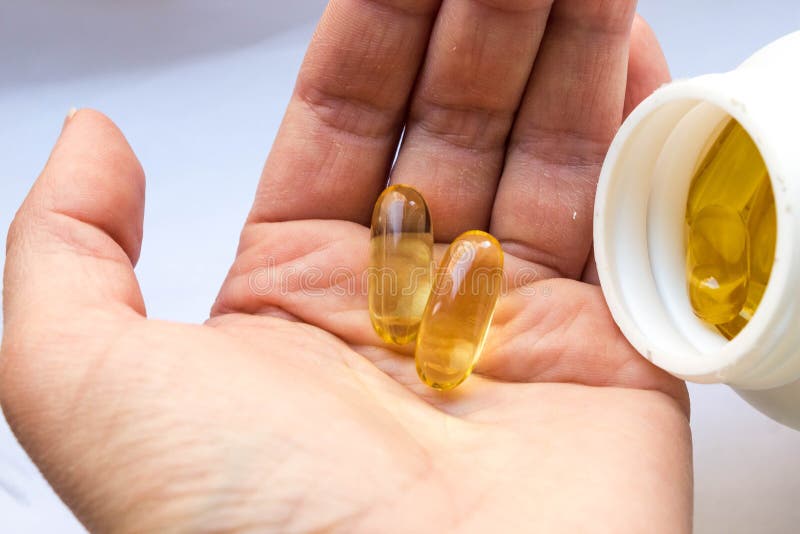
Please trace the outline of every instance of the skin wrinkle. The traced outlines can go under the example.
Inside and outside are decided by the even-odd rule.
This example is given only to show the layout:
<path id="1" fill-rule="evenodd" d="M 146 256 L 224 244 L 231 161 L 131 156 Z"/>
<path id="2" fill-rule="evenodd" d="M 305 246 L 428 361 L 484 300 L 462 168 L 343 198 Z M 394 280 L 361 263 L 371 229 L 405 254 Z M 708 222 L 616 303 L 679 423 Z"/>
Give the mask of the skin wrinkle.
<path id="1" fill-rule="evenodd" d="M 420 441 L 394 414 L 390 414 L 399 428 L 403 429 L 404 433 L 412 443 L 416 445 L 419 459 L 420 459 L 420 467 L 406 477 L 406 481 L 398 486 L 395 490 L 394 495 L 386 495 L 381 499 L 368 503 L 362 511 L 360 517 L 365 517 L 370 510 L 374 515 L 381 506 L 385 508 L 392 509 L 396 503 L 397 497 L 412 494 L 411 490 L 417 486 L 424 485 L 431 481 L 440 481 L 442 474 L 428 449 Z M 441 418 L 446 418 L 446 415 L 442 415 Z"/>
<path id="2" fill-rule="evenodd" d="M 42 231 L 61 238 L 63 248 L 56 252 L 60 253 L 67 251 L 93 259 L 105 261 L 123 268 L 131 268 L 134 264 L 132 258 L 101 228 L 89 221 L 81 220 L 59 212 L 50 212 L 49 214 L 38 219 L 38 228 L 34 230 L 29 227 L 30 231 Z M 37 253 L 46 252 L 37 249 Z M 76 224 L 84 227 L 77 227 Z"/>
<path id="3" fill-rule="evenodd" d="M 508 151 L 515 158 L 519 158 L 528 161 L 527 165 L 535 168 L 539 165 L 543 164 L 556 169 L 568 168 L 583 172 L 586 176 L 594 175 L 602 164 L 610 141 L 606 139 L 596 139 L 589 135 L 582 135 L 566 130 L 555 130 L 540 126 L 528 126 L 524 133 L 512 136 Z"/>
<path id="4" fill-rule="evenodd" d="M 453 206 L 459 206 L 463 204 L 474 204 L 480 195 L 486 191 L 486 184 L 482 179 L 480 171 L 489 166 L 482 158 L 473 162 L 476 172 L 465 172 L 464 159 L 458 160 L 441 160 L 438 165 L 434 163 L 429 169 L 431 181 L 427 189 L 432 190 L 434 198 L 448 196 Z M 458 169 L 458 181 L 452 184 L 449 179 L 448 167 Z M 446 236 L 442 237 L 439 235 L 442 224 L 434 226 L 437 242 L 449 241 Z M 433 213 L 436 207 L 431 201 L 430 206 Z M 447 144 L 448 143 L 439 137 L 437 141 Z M 475 154 L 465 153 L 465 158 Z M 443 159 L 446 151 L 442 150 L 441 155 Z M 414 152 L 418 151 L 415 147 Z"/>
<path id="5" fill-rule="evenodd" d="M 133 412 L 128 410 L 123 403 L 117 402 L 117 408 L 112 408 L 102 420 L 94 420 L 93 426 L 105 429 L 105 437 L 97 441 L 94 447 L 100 447 L 99 451 L 95 449 L 91 455 L 91 461 L 98 463 L 99 468 L 105 463 L 109 471 L 122 473 L 128 470 L 136 474 L 143 465 L 159 458 L 161 453 L 147 446 L 153 439 L 149 436 L 158 435 L 170 436 L 182 434 L 173 434 L 174 426 L 158 416 L 150 418 L 136 417 L 141 421 L 137 437 L 125 432 L 119 432 L 120 428 L 125 428 L 131 417 L 137 414 L 138 410 Z M 136 485 L 137 491 L 131 494 L 126 505 L 125 501 L 117 503 L 122 517 L 126 517 L 126 510 L 133 511 L 146 500 L 155 487 L 167 488 L 163 484 L 164 477 L 159 479 L 141 480 Z M 114 457 L 113 451 L 120 450 L 138 450 L 140 454 L 128 454 L 120 457 L 112 463 L 102 462 L 104 458 Z M 185 445 L 188 450 L 196 450 L 196 444 L 203 443 L 196 437 L 184 442 L 172 443 L 181 450 Z M 184 468 L 176 464 L 174 472 L 183 472 Z M 98 493 L 95 498 L 100 501 L 105 498 L 102 493 Z M 112 438 L 123 436 L 125 441 Z M 162 476 L 170 472 L 162 470 Z M 140 427 L 142 423 L 146 424 L 144 428 Z M 135 475 L 131 480 L 136 480 Z M 106 455 L 103 451 L 109 451 Z"/>
<path id="6" fill-rule="evenodd" d="M 614 58 L 608 53 L 604 54 L 602 50 L 594 50 L 590 52 L 594 56 L 592 62 L 601 66 L 594 74 L 593 83 L 599 86 L 602 81 L 600 70 L 606 71 L 612 69 L 614 65 Z M 624 99 L 621 105 L 612 111 L 613 115 L 608 121 L 615 126 L 610 128 L 610 132 L 606 139 L 606 144 L 604 152 L 606 152 L 621 122 L 622 113 L 624 109 Z M 599 92 L 590 93 L 591 103 L 591 109 L 599 110 L 602 109 L 600 100 L 601 96 Z"/>
<path id="7" fill-rule="evenodd" d="M 125 338 L 127 327 L 120 326 L 116 329 L 116 334 L 108 338 L 110 343 L 104 347 L 100 348 L 98 353 L 91 359 L 93 363 L 85 368 L 69 401 L 65 403 L 65 420 L 80 420 L 83 411 L 90 412 L 82 407 L 87 404 L 87 397 L 94 393 L 91 386 L 97 383 L 103 383 L 97 377 L 108 371 L 109 366 L 114 367 L 113 355 L 120 345 L 120 341 Z M 115 431 L 125 426 L 109 424 L 104 431 L 100 433 L 99 443 L 109 443 Z M 120 414 L 114 412 L 114 405 L 119 406 L 119 400 L 115 401 L 113 396 L 107 407 L 111 412 L 108 416 L 109 421 L 114 422 L 121 418 Z"/>
<path id="8" fill-rule="evenodd" d="M 390 412 L 387 412 L 395 423 L 397 427 L 401 429 L 404 435 L 410 439 L 412 443 L 418 444 L 417 450 L 424 460 L 420 469 L 410 476 L 406 477 L 408 481 L 398 486 L 393 495 L 386 496 L 383 500 L 365 502 L 362 506 L 356 509 L 350 514 L 337 520 L 332 524 L 327 524 L 324 528 L 325 530 L 332 529 L 336 524 L 340 524 L 348 519 L 357 521 L 366 516 L 371 512 L 375 514 L 375 508 L 379 507 L 383 504 L 387 504 L 391 507 L 394 495 L 403 495 L 407 493 L 405 490 L 411 488 L 420 482 L 430 477 L 432 461 L 426 447 L 422 446 L 412 433 L 407 429 L 405 425 Z M 358 381 L 364 389 L 374 396 L 374 389 L 358 376 Z"/>
<path id="9" fill-rule="evenodd" d="M 325 157 L 316 173 L 309 175 L 307 181 L 307 185 L 312 190 L 323 194 L 329 188 L 335 189 L 339 185 L 336 183 L 339 172 L 336 171 L 343 167 L 347 169 L 347 155 L 338 144 L 331 144 L 326 152 Z"/>
<path id="10" fill-rule="evenodd" d="M 502 161 L 506 140 L 506 134 L 498 135 L 498 132 L 506 131 L 510 126 L 513 119 L 513 112 L 502 110 L 488 110 L 462 106 L 428 103 L 429 109 L 418 111 L 412 116 L 411 126 L 433 138 L 441 141 L 458 150 L 473 154 L 486 154 Z M 456 127 L 449 129 L 437 124 L 434 118 L 439 112 L 448 115 L 459 115 L 464 123 L 469 122 L 472 127 L 466 127 L 462 124 Z M 448 123 L 453 123 L 451 118 L 441 122 Z"/>
<path id="11" fill-rule="evenodd" d="M 370 98 L 378 96 L 380 91 L 385 91 L 383 84 L 375 83 L 371 71 L 369 77 L 370 84 L 363 80 L 359 80 L 358 89 L 368 92 L 360 95 L 352 91 L 353 77 L 337 73 L 355 73 L 359 75 L 365 71 L 361 68 L 366 61 L 372 66 L 376 59 L 392 61 L 398 56 L 398 52 L 410 44 L 407 40 L 412 37 L 403 33 L 397 34 L 393 27 L 388 27 L 386 32 L 380 34 L 370 32 L 354 42 L 348 42 L 358 46 L 359 53 L 355 54 L 342 54 L 341 43 L 331 44 L 332 50 L 338 57 L 344 57 L 344 61 L 351 61 L 351 65 L 346 64 L 336 73 L 331 75 L 336 77 L 336 82 L 332 79 L 325 81 L 331 86 L 325 89 L 319 88 L 317 91 L 342 103 L 356 101 L 383 112 L 398 112 L 404 106 L 389 95 L 385 95 L 386 103 L 380 104 L 377 98 L 370 102 Z M 312 76 L 301 77 L 298 83 L 299 94 L 303 94 L 303 89 L 316 78 Z M 366 10 L 381 9 L 384 5 L 373 0 L 362 0 L 358 3 L 367 5 Z M 390 37 L 400 37 L 401 41 L 397 43 L 397 48 L 387 48 L 386 44 Z M 386 68 L 382 74 L 384 81 L 393 69 Z M 422 14 L 413 18 L 424 20 L 430 15 Z M 318 42 L 318 47 L 325 44 Z"/>
<path id="12" fill-rule="evenodd" d="M 130 480 L 137 481 L 132 485 L 126 485 L 128 497 L 115 503 L 115 508 L 119 518 L 132 517 L 142 508 L 149 509 L 148 503 L 156 506 L 165 499 L 173 505 L 166 511 L 173 510 L 179 515 L 178 511 L 191 497 L 204 496 L 195 489 L 208 485 L 204 482 L 217 477 L 219 464 L 214 464 L 214 471 L 207 463 L 197 462 L 198 454 L 205 447 L 202 438 L 194 437 L 176 440 L 171 438 L 163 447 L 155 449 L 151 446 L 152 436 L 164 432 L 173 433 L 175 429 L 174 422 L 155 418 L 141 420 L 147 424 L 138 436 L 128 435 L 124 441 L 114 440 L 100 446 L 100 451 L 96 451 L 85 460 L 96 462 L 99 468 L 122 474 L 131 473 Z M 164 463 L 165 450 L 191 450 L 194 461 Z M 144 478 L 136 477 L 136 473 L 146 470 L 148 465 L 157 465 L 159 469 L 159 477 Z M 203 500 L 213 499 L 220 501 L 227 499 L 227 495 L 220 490 L 220 494 L 206 494 Z M 139 450 L 137 454 L 120 456 L 113 453 L 119 450 Z M 254 488 L 240 487 L 238 491 L 251 495 Z M 95 500 L 100 501 L 106 498 L 105 493 L 95 493 Z M 131 414 L 118 413 L 118 418 L 130 417 Z M 125 460 L 108 460 L 114 456 Z"/>
<path id="13" fill-rule="evenodd" d="M 285 502 L 280 508 L 283 514 L 277 525 L 287 531 L 305 531 L 307 526 L 293 525 L 298 517 L 302 520 L 303 516 L 298 513 L 310 501 L 310 496 L 318 492 L 319 486 L 319 481 L 326 475 L 320 474 L 318 478 L 310 479 L 304 486 L 304 491 L 296 492 L 295 497 Z M 347 520 L 350 516 L 357 517 L 360 511 L 356 510 L 338 518 L 330 519 L 334 524 L 343 520 Z M 285 462 L 281 464 L 285 467 Z"/>
<path id="14" fill-rule="evenodd" d="M 560 271 L 558 266 L 563 258 L 539 249 L 535 250 L 526 242 L 521 239 L 510 239 L 506 238 L 499 241 L 506 254 L 510 254 L 522 259 L 525 259 L 535 265 L 538 272 L 545 273 L 541 276 L 545 279 L 569 279 L 569 273 Z"/>
<path id="15" fill-rule="evenodd" d="M 342 187 L 339 177 L 340 168 L 333 166 L 341 160 L 339 147 L 352 142 L 348 140 L 345 144 L 335 141 L 326 147 L 322 161 L 319 162 L 319 166 L 302 173 L 298 172 L 295 187 L 302 183 L 309 196 L 317 197 L 324 205 L 329 199 L 328 194 L 338 197 L 350 193 L 344 189 L 334 192 L 328 190 Z M 269 218 L 264 218 L 262 214 L 254 210 L 248 218 L 248 224 L 255 224 L 271 222 L 290 222 L 294 220 L 290 214 L 270 214 Z M 287 198 L 292 196 L 287 193 L 277 194 L 275 189 L 261 188 L 257 194 L 260 199 L 273 201 L 277 198 Z M 359 150 L 380 151 L 381 145 L 376 139 L 366 139 L 366 143 Z M 359 214 L 353 214 L 354 220 L 366 223 L 369 219 L 370 210 L 363 208 Z M 344 169 L 348 170 L 356 164 L 353 158 L 359 155 L 355 152 L 345 158 Z M 376 182 L 372 196 L 376 199 L 380 192 L 380 188 Z M 359 137 L 337 129 L 338 134 L 347 137 Z M 326 219 L 325 215 L 319 213 L 313 219 Z M 327 220 L 333 220 L 337 218 L 335 214 L 327 215 Z M 386 166 L 390 161 L 388 153 L 386 159 Z"/>
<path id="16" fill-rule="evenodd" d="M 171 503 L 175 504 L 164 517 L 159 518 L 164 524 L 187 524 L 187 530 L 192 532 L 225 530 L 232 529 L 238 531 L 247 530 L 247 525 L 242 523 L 242 517 L 246 517 L 246 511 L 252 507 L 261 508 L 270 504 L 263 502 L 259 489 L 264 485 L 264 480 L 247 485 L 243 485 L 244 480 L 240 477 L 229 478 L 228 482 L 221 485 L 216 493 L 203 495 L 197 488 L 208 484 L 203 482 L 209 476 L 194 476 L 191 470 L 183 471 L 182 478 L 188 480 L 184 489 L 180 484 L 172 484 L 166 495 Z M 287 522 L 277 516 L 268 523 L 264 520 L 250 521 L 251 524 L 261 526 L 261 532 L 267 525 L 280 528 Z M 213 526 L 209 524 L 207 513 L 199 514 L 190 513 L 190 509 L 206 511 L 214 510 L 216 516 L 213 522 Z M 195 469 L 197 475 L 207 475 L 209 470 Z M 156 505 L 161 499 L 155 496 L 147 500 Z M 134 525 L 134 529 L 140 529 L 142 525 Z M 214 464 L 215 469 L 222 466 Z M 286 460 L 281 460 L 284 465 Z"/>
<path id="17" fill-rule="evenodd" d="M 204 494 L 197 489 L 209 485 L 219 476 L 219 463 L 201 467 L 197 465 L 202 457 L 201 453 L 214 455 L 205 451 L 202 439 L 196 438 L 188 438 L 184 440 L 171 440 L 164 446 L 178 450 L 192 450 L 193 462 L 164 463 L 164 450 L 147 450 L 151 438 L 143 437 L 124 444 L 124 449 L 137 448 L 147 452 L 127 459 L 124 463 L 107 465 L 107 469 L 114 469 L 121 473 L 131 472 L 132 480 L 136 480 L 135 473 L 141 472 L 147 465 L 154 464 L 159 468 L 159 476 L 146 479 L 138 479 L 136 484 L 128 488 L 129 498 L 117 507 L 119 518 L 131 517 L 130 526 L 141 528 L 137 514 L 141 509 L 152 510 L 164 501 L 170 504 L 162 510 L 161 517 L 153 518 L 168 524 L 187 521 L 187 514 L 184 509 L 194 501 L 214 502 L 214 506 L 190 506 L 199 510 L 215 510 L 229 507 L 228 501 L 233 501 L 236 496 L 229 493 L 230 488 L 220 488 L 217 492 Z M 163 425 L 150 427 L 150 432 L 174 432 L 174 425 L 166 421 Z M 241 496 L 254 494 L 255 487 L 242 485 L 235 490 Z M 125 521 L 121 519 L 120 524 L 125 525 Z"/>
<path id="18" fill-rule="evenodd" d="M 335 240 L 325 241 L 320 248 L 316 248 L 298 255 L 292 255 L 287 258 L 281 258 L 280 262 L 273 265 L 277 268 L 291 264 L 301 263 L 309 257 L 316 254 L 320 254 L 337 248 L 343 243 L 343 239 L 333 239 Z M 243 250 L 239 255 L 240 258 L 257 258 L 262 257 L 275 258 L 266 251 L 262 252 L 265 247 L 257 242 L 251 246 Z M 230 272 L 235 276 L 250 276 L 253 270 L 264 266 L 251 262 L 239 261 Z M 280 223 L 265 223 L 251 223 L 250 229 L 254 225 L 262 225 L 281 224 Z M 252 230 L 257 233 L 257 228 Z M 258 251 L 258 254 L 253 251 Z"/>
<path id="19" fill-rule="evenodd" d="M 481 5 L 485 8 L 507 14 L 518 15 L 526 14 L 532 12 L 545 10 L 549 11 L 553 3 L 553 0 L 470 0 Z"/>
<path id="20" fill-rule="evenodd" d="M 441 2 L 440 0 L 435 1 L 431 0 L 358 0 L 362 5 L 367 6 L 381 7 L 390 11 L 389 15 L 392 17 L 396 15 L 402 15 L 414 17 L 425 16 L 429 16 L 437 11 Z"/>
<path id="21" fill-rule="evenodd" d="M 363 138 L 368 141 L 383 141 L 394 136 L 399 117 L 396 110 L 382 109 L 365 99 L 355 100 L 351 97 L 343 101 L 341 97 L 325 94 L 320 91 L 307 88 L 302 90 L 298 90 L 297 97 L 320 122 L 339 133 Z"/>
<path id="22" fill-rule="evenodd" d="M 479 404 L 469 405 L 463 409 L 453 411 L 452 415 L 466 421 L 471 425 L 476 425 L 485 429 L 490 428 L 493 423 L 491 419 L 496 417 L 495 413 L 497 409 L 507 405 L 507 400 L 503 398 L 497 398 L 491 401 Z M 491 382 L 492 378 L 489 376 L 479 374 L 481 378 Z M 490 414 L 488 417 L 489 421 L 485 421 L 481 420 L 484 414 Z"/>
<path id="23" fill-rule="evenodd" d="M 558 317 L 559 321 L 555 323 L 558 330 L 549 326 L 542 332 L 540 328 L 551 315 L 547 314 L 544 318 L 537 316 L 536 326 L 533 330 L 538 333 L 533 338 L 533 345 L 527 344 L 526 351 L 534 355 L 543 353 L 536 348 L 543 345 L 549 348 L 552 344 L 549 339 L 554 336 L 558 338 L 564 337 L 564 332 L 568 332 L 580 317 L 584 308 L 582 304 L 581 308 L 571 313 L 566 325 L 562 326 L 560 322 L 561 316 Z M 554 354 L 550 348 L 543 351 L 548 354 L 547 363 L 544 367 L 541 366 L 542 358 L 534 358 L 538 362 L 535 368 L 537 376 L 546 376 L 552 368 L 557 367 L 562 360 L 564 353 L 558 353 Z M 518 333 L 510 342 L 512 345 L 516 344 L 529 337 Z M 490 376 L 499 376 L 499 372 L 481 368 L 481 373 Z M 519 381 L 524 382 L 529 381 L 536 376 L 519 376 Z M 497 358 L 489 361 L 509 362 L 509 359 Z M 492 352 L 503 352 L 503 345 L 499 349 L 492 347 Z M 506 328 L 511 328 L 516 325 L 510 324 Z"/>
<path id="24" fill-rule="evenodd" d="M 344 243 L 350 242 L 346 237 L 339 237 L 328 235 L 318 237 L 319 245 L 315 243 L 314 246 L 321 246 L 321 248 L 317 248 L 300 256 L 292 256 L 289 260 L 281 262 L 281 265 L 295 260 L 299 258 L 304 258 L 312 254 L 338 248 Z M 269 223 L 252 223 L 247 227 L 254 233 L 258 233 L 261 228 L 268 228 L 273 225 L 281 225 L 286 226 L 298 224 L 298 221 L 285 221 L 287 222 Z M 347 229 L 358 228 L 362 233 L 366 233 L 366 227 L 352 223 L 343 223 Z M 257 239 L 253 244 L 251 248 L 264 247 Z M 328 221 L 322 220 L 317 221 L 304 221 L 307 222 L 319 222 L 328 223 Z M 237 271 L 243 273 L 245 270 Z M 336 224 L 343 224 L 337 221 Z"/>
<path id="25" fill-rule="evenodd" d="M 294 302 L 287 296 L 284 305 L 279 305 L 270 303 L 262 304 L 255 304 L 249 309 L 243 310 L 250 314 L 260 315 L 271 314 L 275 308 L 293 317 L 297 317 L 304 321 L 308 322 L 310 326 L 315 326 L 313 319 L 306 315 L 298 308 L 303 306 L 302 299 L 298 302 Z M 240 305 L 232 309 L 242 311 L 243 309 Z M 221 313 L 221 309 L 217 308 L 214 313 Z"/>
<path id="26" fill-rule="evenodd" d="M 500 240 L 506 250 L 556 273 L 554 277 L 565 278 L 575 278 L 572 271 L 567 272 L 562 266 L 573 260 L 573 254 L 578 254 L 582 257 L 580 273 L 588 259 L 591 248 L 590 241 L 572 254 L 550 252 L 563 249 L 564 242 L 570 240 L 570 236 L 574 231 L 572 227 L 583 210 L 580 206 L 592 202 L 594 184 L 582 185 L 587 175 L 578 172 L 574 180 L 571 173 L 569 179 L 553 174 L 548 177 L 552 181 L 558 181 L 563 186 L 541 192 L 537 203 L 540 207 L 536 211 L 551 213 L 553 205 L 561 207 L 561 213 L 550 215 L 566 222 L 549 234 L 539 227 L 550 224 L 538 217 L 538 226 L 531 231 L 535 234 L 542 233 L 538 245 L 534 246 L 527 242 L 520 236 L 515 236 L 509 232 Z M 557 195 L 557 202 L 545 202 L 546 198 L 545 193 Z M 581 218 L 578 223 L 583 226 L 592 223 L 590 219 Z M 535 178 L 532 183 L 541 189 L 543 181 Z M 567 173 L 568 169 L 561 167 L 561 173 Z M 565 194 L 569 192 L 573 193 L 568 198 Z M 521 193 L 517 198 L 523 198 Z"/>
<path id="27" fill-rule="evenodd" d="M 103 315 L 115 315 L 132 319 L 140 319 L 145 312 L 144 305 L 138 295 L 126 296 L 122 301 L 114 300 L 121 295 L 114 291 L 108 297 L 112 302 L 97 302 L 97 298 L 88 298 L 86 293 L 82 295 L 82 303 L 85 308 L 86 312 L 99 312 Z M 6 270 L 6 287 L 13 285 L 16 280 L 23 278 L 27 281 L 32 281 L 35 273 L 27 271 L 21 265 L 19 269 L 9 261 Z M 14 347 L 12 336 L 8 335 L 3 338 L 3 347 L 8 358 L 21 350 Z M 62 251 L 58 250 L 47 251 L 37 250 L 36 254 L 39 258 L 58 257 Z M 114 267 L 117 262 L 92 255 L 86 255 L 102 264 L 108 262 Z M 48 300 L 45 295 L 40 302 L 31 298 L 27 303 L 32 308 L 44 303 Z M 18 270 L 25 271 L 19 278 L 11 273 Z M 6 327 L 11 325 L 11 319 L 6 315 Z M 35 338 L 40 333 L 33 333 L 30 337 Z M 63 243 L 60 239 L 57 246 L 61 246 Z M 8 305 L 8 298 L 3 305 Z M 134 302 L 129 305 L 129 300 Z M 4 358 L 0 358 L 1 363 Z"/>
<path id="28" fill-rule="evenodd" d="M 26 359 L 19 361 L 23 354 L 33 352 L 42 352 L 38 345 L 46 345 L 39 335 L 34 340 L 16 347 L 13 338 L 5 336 L 3 344 L 3 359 L 6 365 L 0 378 L 2 385 L 0 392 L 5 393 L 9 391 L 19 395 L 15 388 L 22 387 L 21 393 L 27 396 L 35 397 L 38 393 L 35 388 L 30 389 L 26 388 L 24 382 L 12 381 L 10 368 L 18 375 L 22 373 L 37 375 L 41 374 L 45 382 L 57 366 L 51 366 L 39 365 Z M 92 359 L 97 363 L 86 368 L 69 394 L 64 395 L 68 400 L 60 404 L 59 408 L 67 419 L 74 415 L 88 390 L 87 385 L 92 383 L 92 377 L 102 370 L 108 357 L 119 337 L 107 337 L 108 343 L 97 347 L 91 347 L 97 352 Z M 116 323 L 110 321 L 108 310 L 99 310 L 101 320 L 97 320 L 96 325 L 105 324 L 110 325 Z M 51 353 L 46 355 L 51 363 L 56 363 L 64 359 L 59 353 Z M 5 414 L 9 420 L 16 419 L 14 411 L 6 409 Z M 68 338 L 71 331 L 62 324 L 58 326 L 66 332 L 62 337 Z M 92 344 L 102 343 L 102 336 L 91 340 Z M 121 326 L 114 331 L 118 333 L 126 330 Z M 84 352 L 88 349 L 85 342 L 83 346 Z M 83 317 L 89 317 L 87 312 Z M 33 384 L 39 384 L 38 380 Z"/>
<path id="29" fill-rule="evenodd" d="M 310 338 L 309 340 L 296 335 L 296 332 L 289 330 L 283 332 L 302 352 L 306 349 L 313 347 L 315 342 L 322 341 L 334 341 L 336 345 L 335 349 L 324 356 L 329 359 L 335 355 L 335 361 L 341 364 L 350 356 L 346 353 L 343 353 L 343 342 L 338 337 L 315 326 L 304 323 L 295 323 L 294 329 L 303 329 L 303 336 Z M 259 348 L 254 343 L 253 348 Z"/>
<path id="30" fill-rule="evenodd" d="M 468 55 L 471 68 L 472 72 L 481 72 L 481 66 L 486 63 L 485 53 L 486 45 L 489 35 L 480 31 L 480 26 L 479 21 L 472 21 L 473 23 L 469 29 L 467 30 L 470 36 L 467 40 L 469 44 L 470 50 Z"/>

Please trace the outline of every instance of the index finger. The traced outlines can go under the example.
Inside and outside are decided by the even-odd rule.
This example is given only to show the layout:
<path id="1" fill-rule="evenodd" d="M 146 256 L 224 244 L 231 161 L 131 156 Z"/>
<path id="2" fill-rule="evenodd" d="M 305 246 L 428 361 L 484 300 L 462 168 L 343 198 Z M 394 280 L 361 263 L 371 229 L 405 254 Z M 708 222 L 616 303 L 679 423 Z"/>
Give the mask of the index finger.
<path id="1" fill-rule="evenodd" d="M 367 223 L 375 200 L 384 186 L 402 128 L 406 105 L 421 63 L 440 0 L 332 0 L 326 10 L 309 47 L 284 119 L 265 166 L 248 222 L 270 222 L 301 219 L 339 219 Z"/>

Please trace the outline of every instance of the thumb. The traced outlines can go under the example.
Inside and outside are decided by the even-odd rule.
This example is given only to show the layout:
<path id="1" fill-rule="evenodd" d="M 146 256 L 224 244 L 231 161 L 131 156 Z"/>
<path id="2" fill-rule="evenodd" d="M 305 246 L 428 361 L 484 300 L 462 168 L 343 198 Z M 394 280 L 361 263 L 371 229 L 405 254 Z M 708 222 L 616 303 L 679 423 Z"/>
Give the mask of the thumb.
<path id="1" fill-rule="evenodd" d="M 60 396 L 72 392 L 54 391 L 41 386 L 56 373 L 63 383 L 81 384 L 80 377 L 90 368 L 92 357 L 102 354 L 126 322 L 141 319 L 145 313 L 143 301 L 133 270 L 141 246 L 144 197 L 144 176 L 140 165 L 122 134 L 103 114 L 83 109 L 67 119 L 59 139 L 43 171 L 19 210 L 9 229 L 3 291 L 4 321 L 2 349 L 0 353 L 0 396 L 5 414 L 13 426 L 16 413 L 30 409 L 35 399 L 57 413 Z"/>
<path id="2" fill-rule="evenodd" d="M 110 120 L 98 112 L 82 110 L 69 117 L 45 167 L 16 215 L 8 233 L 6 270 L 4 281 L 4 314 L 6 328 L 13 327 L 19 320 L 42 326 L 70 318 L 90 308 L 107 312 L 144 314 L 143 302 L 133 271 L 141 247 L 144 200 L 144 175 L 139 163 L 122 134 Z"/>

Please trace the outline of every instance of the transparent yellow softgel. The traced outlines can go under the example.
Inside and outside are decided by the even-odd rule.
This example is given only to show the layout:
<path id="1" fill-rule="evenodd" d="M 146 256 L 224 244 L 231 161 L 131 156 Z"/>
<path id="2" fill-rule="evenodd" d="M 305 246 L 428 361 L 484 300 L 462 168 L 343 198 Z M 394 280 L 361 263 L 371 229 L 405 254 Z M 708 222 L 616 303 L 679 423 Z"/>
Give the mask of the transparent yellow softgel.
<path id="1" fill-rule="evenodd" d="M 503 251 L 496 239 L 487 233 L 479 231 L 470 231 L 461 235 L 450 245 L 437 269 L 429 299 L 420 325 L 415 353 L 416 368 L 420 379 L 430 387 L 440 390 L 450 390 L 462 383 L 470 374 L 481 353 L 502 287 Z"/>
<path id="2" fill-rule="evenodd" d="M 380 337 L 387 342 L 402 345 L 415 339 L 430 291 L 434 261 L 433 256 L 433 234 L 429 210 L 421 194 L 411 187 L 403 185 L 394 185 L 384 191 L 376 203 L 372 216 L 370 250 L 370 269 L 368 280 L 369 309 L 372 325 Z"/>
<path id="3" fill-rule="evenodd" d="M 774 258 L 776 235 L 776 221 L 775 204 L 770 180 L 764 160 L 752 139 L 737 121 L 731 120 L 716 139 L 692 180 L 686 210 L 687 236 L 687 276 L 690 301 L 696 316 L 715 326 L 728 339 L 735 337 L 752 317 L 762 297 L 769 278 Z"/>

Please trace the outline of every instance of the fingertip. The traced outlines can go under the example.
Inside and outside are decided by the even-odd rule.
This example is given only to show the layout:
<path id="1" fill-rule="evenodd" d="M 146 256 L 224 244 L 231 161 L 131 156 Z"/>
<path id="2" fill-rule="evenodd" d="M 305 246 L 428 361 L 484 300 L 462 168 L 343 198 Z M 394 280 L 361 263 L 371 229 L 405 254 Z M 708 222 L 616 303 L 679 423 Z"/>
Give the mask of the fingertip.
<path id="1" fill-rule="evenodd" d="M 642 53 L 635 54 L 635 59 L 640 61 L 645 59 L 654 60 L 644 62 L 651 67 L 656 77 L 668 81 L 671 77 L 668 64 L 659 40 L 653 28 L 642 15 L 637 13 L 634 19 L 631 32 L 632 47 Z"/>
<path id="2" fill-rule="evenodd" d="M 626 116 L 643 100 L 659 87 L 672 79 L 667 61 L 658 39 L 653 29 L 641 15 L 637 14 L 634 20 L 631 32 L 628 72 L 628 81 L 626 93 L 624 116 Z"/>
<path id="3" fill-rule="evenodd" d="M 141 165 L 125 137 L 113 121 L 101 112 L 89 108 L 68 111 L 61 134 L 42 173 L 33 188 L 21 211 L 25 211 L 32 205 L 75 218 L 101 228 L 119 244 L 134 265 L 138 258 L 142 240 L 145 185 L 145 176 Z"/>
<path id="4" fill-rule="evenodd" d="M 61 131 L 63 132 L 67 125 L 71 119 L 77 112 L 77 108 L 73 107 L 71 107 L 68 111 L 66 115 L 62 124 L 62 128 Z"/>

